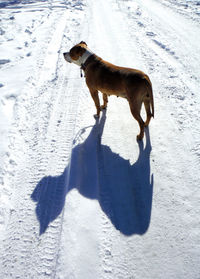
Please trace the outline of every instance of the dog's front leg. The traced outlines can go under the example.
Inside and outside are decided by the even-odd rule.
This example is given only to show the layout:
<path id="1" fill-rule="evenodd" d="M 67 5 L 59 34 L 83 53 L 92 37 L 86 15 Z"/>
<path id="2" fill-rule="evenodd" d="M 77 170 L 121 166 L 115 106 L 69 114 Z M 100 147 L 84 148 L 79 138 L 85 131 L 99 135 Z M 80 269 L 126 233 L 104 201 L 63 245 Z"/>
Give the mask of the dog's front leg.
<path id="1" fill-rule="evenodd" d="M 98 93 L 98 91 L 93 89 L 89 89 L 90 91 L 90 93 L 93 99 L 97 110 L 97 114 L 94 116 L 99 117 L 100 113 L 100 109 L 101 111 L 100 107 L 100 103 Z"/>
<path id="2" fill-rule="evenodd" d="M 106 109 L 107 107 L 108 99 L 107 94 L 103 93 L 103 99 L 104 103 L 103 104 L 100 108 L 102 109 Z"/>

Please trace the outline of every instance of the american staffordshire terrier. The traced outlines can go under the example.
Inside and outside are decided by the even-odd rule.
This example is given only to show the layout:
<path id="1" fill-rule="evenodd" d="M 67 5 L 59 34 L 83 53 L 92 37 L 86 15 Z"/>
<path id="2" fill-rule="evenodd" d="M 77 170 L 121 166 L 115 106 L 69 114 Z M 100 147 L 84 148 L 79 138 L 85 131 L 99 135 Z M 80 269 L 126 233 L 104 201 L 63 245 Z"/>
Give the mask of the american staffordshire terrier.
<path id="1" fill-rule="evenodd" d="M 138 122 L 140 127 L 140 132 L 137 136 L 137 140 L 142 140 L 144 135 L 144 127 L 148 126 L 151 118 L 154 117 L 154 106 L 152 86 L 151 82 L 148 76 L 144 73 L 142 71 L 130 68 L 116 66 L 104 60 L 96 55 L 91 51 L 90 51 L 85 42 L 82 41 L 70 49 L 70 51 L 63 54 L 66 61 L 70 63 L 75 63 L 84 71 L 85 75 L 86 83 L 88 87 L 95 104 L 97 112 L 96 116 L 99 117 L 101 109 L 106 109 L 108 101 L 108 96 L 113 95 L 119 96 L 127 99 L 129 103 L 130 109 L 133 116 Z M 144 103 L 147 117 L 145 123 L 140 114 L 142 103 Z M 98 91 L 100 91 L 103 95 L 103 105 L 100 106 Z"/>

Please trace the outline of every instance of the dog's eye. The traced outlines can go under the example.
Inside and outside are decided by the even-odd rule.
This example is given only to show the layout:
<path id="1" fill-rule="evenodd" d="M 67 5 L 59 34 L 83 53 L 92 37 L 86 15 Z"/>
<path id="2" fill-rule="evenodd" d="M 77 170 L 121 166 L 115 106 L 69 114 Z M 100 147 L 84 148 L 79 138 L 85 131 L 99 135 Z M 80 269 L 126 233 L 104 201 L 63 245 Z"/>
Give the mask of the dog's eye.
<path id="1" fill-rule="evenodd" d="M 82 52 L 83 48 L 81 46 L 77 46 L 79 47 L 76 47 L 76 53 L 79 54 Z"/>
<path id="2" fill-rule="evenodd" d="M 72 48 L 70 51 L 70 56 L 73 60 L 76 55 L 78 53 L 76 52 L 76 48 Z"/>
<path id="3" fill-rule="evenodd" d="M 70 57 L 74 60 L 80 59 L 79 58 L 82 54 L 84 49 L 80 46 L 75 46 L 77 47 L 73 47 L 70 51 Z"/>

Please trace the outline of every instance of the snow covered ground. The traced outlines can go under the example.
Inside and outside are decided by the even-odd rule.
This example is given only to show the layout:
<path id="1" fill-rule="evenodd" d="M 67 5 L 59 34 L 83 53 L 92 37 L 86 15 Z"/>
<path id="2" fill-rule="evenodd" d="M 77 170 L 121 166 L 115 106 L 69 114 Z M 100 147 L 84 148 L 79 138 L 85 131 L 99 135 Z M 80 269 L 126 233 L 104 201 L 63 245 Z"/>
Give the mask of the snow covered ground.
<path id="1" fill-rule="evenodd" d="M 0 0 L 0 9 L 0 166 L 0 278 L 49 278 L 150 279 L 154 278 L 163 279 L 200 279 L 200 202 L 200 128 L 199 65 L 200 41 L 200 1 L 175 0 L 104 0 L 100 1 L 84 0 L 52 0 L 12 1 Z M 138 125 L 131 115 L 127 101 L 121 98 L 110 97 L 107 110 L 102 113 L 99 120 L 94 119 L 95 108 L 78 66 L 65 63 L 62 53 L 69 50 L 73 45 L 82 40 L 86 41 L 90 49 L 103 58 L 115 64 L 137 68 L 147 72 L 153 83 L 155 106 L 155 117 L 146 131 L 143 142 L 137 143 Z"/>

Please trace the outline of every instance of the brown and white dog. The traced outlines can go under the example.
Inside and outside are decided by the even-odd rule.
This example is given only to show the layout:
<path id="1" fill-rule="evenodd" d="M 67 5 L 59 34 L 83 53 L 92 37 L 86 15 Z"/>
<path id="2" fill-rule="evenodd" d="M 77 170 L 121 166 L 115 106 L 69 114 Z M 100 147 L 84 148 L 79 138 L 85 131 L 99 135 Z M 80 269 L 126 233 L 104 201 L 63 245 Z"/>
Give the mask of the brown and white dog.
<path id="1" fill-rule="evenodd" d="M 99 117 L 101 109 L 106 109 L 108 101 L 108 96 L 113 95 L 119 96 L 127 99 L 129 103 L 130 109 L 133 116 L 138 122 L 140 127 L 140 133 L 137 137 L 137 140 L 142 140 L 144 135 L 144 127 L 149 125 L 151 117 L 154 117 L 154 107 L 152 85 L 148 76 L 144 73 L 142 71 L 130 68 L 120 67 L 112 64 L 99 57 L 89 50 L 85 42 L 82 41 L 70 49 L 70 51 L 63 54 L 66 61 L 70 63 L 74 63 L 81 67 L 85 74 L 86 83 L 93 99 L 97 110 L 97 117 Z M 144 103 L 147 117 L 146 122 L 143 121 L 140 114 L 142 103 Z M 103 104 L 101 107 L 98 95 L 98 91 L 103 93 Z"/>

